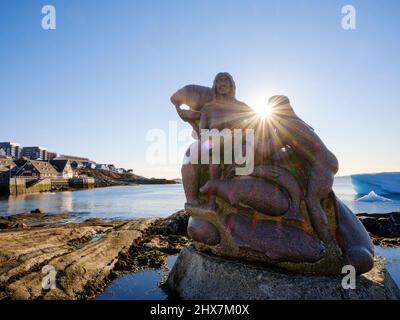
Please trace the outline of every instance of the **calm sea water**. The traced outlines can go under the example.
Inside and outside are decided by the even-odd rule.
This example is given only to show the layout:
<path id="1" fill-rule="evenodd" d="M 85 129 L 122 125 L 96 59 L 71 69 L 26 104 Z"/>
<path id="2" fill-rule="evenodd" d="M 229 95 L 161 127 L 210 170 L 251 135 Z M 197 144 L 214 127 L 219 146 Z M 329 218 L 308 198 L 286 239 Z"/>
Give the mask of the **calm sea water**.
<path id="1" fill-rule="evenodd" d="M 124 186 L 56 193 L 46 193 L 5 198 L 0 198 L 0 214 L 6 215 L 30 211 L 38 208 L 47 213 L 60 213 L 67 212 L 77 214 L 78 218 L 86 219 L 96 217 L 114 219 L 118 218 L 129 219 L 144 217 L 151 217 L 166 216 L 183 208 L 185 200 L 182 183 L 173 185 L 148 185 Z M 359 197 L 354 193 L 350 177 L 339 177 L 335 179 L 334 190 L 338 197 L 356 213 L 364 212 L 371 213 L 382 213 L 396 211 L 400 211 L 400 197 L 392 197 L 393 202 L 360 202 L 355 200 Z"/>
<path id="2" fill-rule="evenodd" d="M 12 214 L 24 212 L 28 212 L 37 208 L 47 213 L 61 213 L 65 212 L 77 214 L 78 218 L 87 219 L 87 218 L 128 219 L 147 217 L 160 217 L 167 216 L 179 210 L 183 209 L 185 200 L 182 184 L 175 184 L 173 185 L 147 185 L 123 186 L 66 192 L 54 193 L 45 193 L 19 196 L 0 199 L 0 214 Z"/>
<path id="3" fill-rule="evenodd" d="M 393 200 L 389 202 L 367 202 L 357 201 L 361 196 L 356 194 L 353 188 L 350 177 L 336 177 L 333 188 L 338 198 L 342 200 L 354 213 L 381 213 L 396 212 L 400 212 L 400 195 L 394 195 L 386 196 L 384 197 Z"/>

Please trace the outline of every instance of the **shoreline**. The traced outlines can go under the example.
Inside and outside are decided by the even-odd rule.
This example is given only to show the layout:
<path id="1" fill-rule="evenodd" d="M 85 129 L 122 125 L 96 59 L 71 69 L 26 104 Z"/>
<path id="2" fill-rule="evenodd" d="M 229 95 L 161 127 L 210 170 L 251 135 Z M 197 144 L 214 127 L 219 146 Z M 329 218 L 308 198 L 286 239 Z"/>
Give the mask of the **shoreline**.
<path id="1" fill-rule="evenodd" d="M 144 185 L 179 184 L 175 180 L 171 180 L 163 178 L 147 178 L 131 174 L 122 174 L 100 169 L 78 169 L 75 173 L 79 178 L 50 178 L 33 180 L 29 177 L 11 177 L 7 179 L 3 176 L 0 180 L 0 197 L 15 196 L 29 194 L 37 194 L 49 192 L 57 192 L 83 190 L 89 190 L 95 188 L 117 186 Z"/>
<path id="2" fill-rule="evenodd" d="M 48 214 L 35 209 L 30 213 L 24 213 L 7 216 L 0 216 L 0 245 L 3 249 L 0 253 L 0 299 L 93 299 L 105 290 L 109 284 L 119 277 L 127 274 L 155 268 L 164 268 L 168 257 L 179 253 L 181 249 L 190 243 L 186 233 L 188 216 L 183 209 L 166 218 L 117 219 L 113 220 L 92 218 L 81 221 L 68 221 L 75 214 Z M 400 247 L 400 237 L 389 238 L 376 235 L 375 225 L 387 226 L 383 219 L 392 219 L 400 217 L 400 212 L 381 216 L 377 213 L 375 217 L 365 217 L 365 214 L 360 214 L 360 219 L 366 227 L 375 244 L 385 247 Z M 57 273 L 57 287 L 51 291 L 42 288 L 43 266 L 53 266 Z M 163 282 L 158 286 L 163 288 Z M 387 232 L 394 231 L 390 228 Z"/>
<path id="3" fill-rule="evenodd" d="M 400 212 L 392 212 L 390 213 L 360 213 L 356 215 L 361 222 L 367 230 L 372 240 L 375 245 L 379 245 L 387 247 L 400 247 Z"/>
<path id="4" fill-rule="evenodd" d="M 50 193 L 59 193 L 68 192 L 81 191 L 98 189 L 116 187 L 131 186 L 154 185 L 164 185 L 179 184 L 181 183 L 174 182 L 160 183 L 156 182 L 142 183 L 136 183 L 132 182 L 130 183 L 118 183 L 106 185 L 101 185 L 95 186 L 88 188 L 67 188 L 51 190 L 47 190 L 34 192 L 25 193 L 13 194 L 0 194 L 0 200 L 6 200 L 11 197 L 16 197 L 30 195 L 34 195 Z"/>
<path id="5" fill-rule="evenodd" d="M 62 222 L 67 215 L 56 216 L 39 212 L 27 214 L 21 214 L 15 218 L 15 224 L 6 229 L 0 230 L 0 246 L 4 248 L 0 254 L 0 299 L 93 299 L 100 293 L 117 277 L 130 272 L 135 272 L 150 268 L 158 268 L 164 265 L 169 255 L 178 253 L 188 240 L 184 233 L 188 218 L 184 211 L 180 211 L 167 218 L 147 218 L 132 220 L 116 220 L 108 221 L 94 218 L 79 222 Z M 42 286 L 43 275 L 42 271 L 45 266 L 54 267 L 57 273 L 56 280 L 57 286 L 52 290 L 45 290 Z"/>

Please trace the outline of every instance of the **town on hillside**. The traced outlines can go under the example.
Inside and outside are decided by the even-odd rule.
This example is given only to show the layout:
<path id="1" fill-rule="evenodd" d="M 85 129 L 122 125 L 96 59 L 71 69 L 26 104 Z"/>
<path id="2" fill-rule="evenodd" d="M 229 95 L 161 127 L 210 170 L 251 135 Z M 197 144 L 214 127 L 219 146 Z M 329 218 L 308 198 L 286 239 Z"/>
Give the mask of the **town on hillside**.
<path id="1" fill-rule="evenodd" d="M 19 144 L 11 142 L 0 142 L 0 173 L 8 172 L 12 177 L 36 177 L 41 179 L 48 178 L 72 178 L 81 176 L 83 172 L 78 169 L 95 169 L 108 171 L 121 174 L 127 174 L 132 173 L 132 169 L 127 170 L 123 168 L 118 168 L 111 164 L 99 164 L 87 158 L 75 156 L 64 155 L 60 155 L 54 152 L 49 152 L 46 148 L 38 146 L 23 147 Z"/>
<path id="2" fill-rule="evenodd" d="M 149 179 L 134 174 L 132 169 L 118 168 L 111 164 L 100 164 L 87 158 L 77 156 L 59 155 L 54 152 L 49 152 L 46 148 L 37 146 L 29 147 L 21 147 L 21 144 L 10 142 L 0 142 L 0 194 L 11 195 L 17 195 L 21 194 L 86 188 L 111 186 L 131 184 L 166 184 L 175 183 L 175 181 L 163 179 L 157 179 L 153 178 Z"/>

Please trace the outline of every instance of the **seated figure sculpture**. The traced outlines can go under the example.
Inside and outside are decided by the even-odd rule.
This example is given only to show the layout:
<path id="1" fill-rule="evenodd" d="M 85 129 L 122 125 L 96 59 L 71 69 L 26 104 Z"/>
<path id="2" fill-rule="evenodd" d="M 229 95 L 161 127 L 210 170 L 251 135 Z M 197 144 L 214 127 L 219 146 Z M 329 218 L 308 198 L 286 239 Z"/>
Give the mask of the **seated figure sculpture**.
<path id="1" fill-rule="evenodd" d="M 373 245 L 365 229 L 353 212 L 338 199 L 332 190 L 333 178 L 338 169 L 338 161 L 316 134 L 313 129 L 295 114 L 288 98 L 284 96 L 274 96 L 269 101 L 272 111 L 269 119 L 264 119 L 247 110 L 247 105 L 239 102 L 233 106 L 217 100 L 219 88 L 218 81 L 214 81 L 213 88 L 203 89 L 207 94 L 190 94 L 175 105 L 182 118 L 186 121 L 195 119 L 199 128 L 207 128 L 200 119 L 207 117 L 209 123 L 219 124 L 211 127 L 221 130 L 226 127 L 233 129 L 251 128 L 255 130 L 255 167 L 252 174 L 245 176 L 234 176 L 234 166 L 193 164 L 188 160 L 183 164 L 182 175 L 187 202 L 185 209 L 190 215 L 188 233 L 198 250 L 212 253 L 221 256 L 285 268 L 291 271 L 325 274 L 340 274 L 343 265 L 353 265 L 358 274 L 368 272 L 373 266 L 374 256 Z M 185 118 L 178 110 L 181 104 L 188 104 L 197 105 L 188 111 Z M 223 111 L 217 112 L 210 109 L 219 107 Z M 242 121 L 245 117 L 251 121 Z M 197 146 L 201 149 L 200 144 L 196 141 Z M 199 104 L 193 103 L 195 99 Z"/>

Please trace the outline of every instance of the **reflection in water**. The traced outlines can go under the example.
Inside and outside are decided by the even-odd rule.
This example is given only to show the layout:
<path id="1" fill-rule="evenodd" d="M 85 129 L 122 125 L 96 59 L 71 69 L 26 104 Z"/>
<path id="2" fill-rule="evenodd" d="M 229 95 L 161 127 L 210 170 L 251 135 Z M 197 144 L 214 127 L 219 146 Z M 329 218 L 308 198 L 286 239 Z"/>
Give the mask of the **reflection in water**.
<path id="1" fill-rule="evenodd" d="M 0 199 L 0 214 L 12 214 L 26 212 L 38 208 L 45 212 L 50 213 L 70 212 L 85 215 L 85 218 L 89 217 L 110 218 L 123 218 L 127 219 L 140 217 L 157 216 L 165 216 L 178 210 L 183 209 L 185 201 L 183 187 L 180 183 L 175 185 L 151 185 L 125 186 L 56 193 L 46 193 L 31 195 L 25 195 L 14 197 Z M 400 211 L 400 195 L 392 196 L 388 196 L 394 201 L 390 202 L 359 202 L 354 200 L 358 198 L 353 190 L 350 177 L 337 177 L 335 181 L 333 189 L 338 197 L 356 213 L 364 212 L 371 213 L 382 213 L 396 211 Z"/>
<path id="2" fill-rule="evenodd" d="M 72 192 L 64 192 L 62 193 L 47 193 L 24 195 L 15 196 L 11 196 L 6 200 L 0 201 L 0 212 L 13 213 L 18 213 L 27 212 L 29 208 L 33 209 L 45 207 L 48 208 L 47 212 L 55 213 L 64 212 L 73 212 L 73 196 Z"/>
<path id="3" fill-rule="evenodd" d="M 105 291 L 97 296 L 95 300 L 164 300 L 168 298 L 168 293 L 161 289 L 158 285 L 163 278 L 167 275 L 169 270 L 171 270 L 177 258 L 177 254 L 172 256 L 169 256 L 166 262 L 167 268 L 165 269 L 149 269 L 134 273 L 130 273 L 121 276 L 114 280 L 105 290 Z"/>
<path id="4" fill-rule="evenodd" d="M 386 267 L 394 281 L 395 281 L 398 287 L 400 287 L 400 248 L 398 247 L 389 247 L 375 246 L 375 254 L 378 256 L 384 256 L 387 262 Z"/>
<path id="5" fill-rule="evenodd" d="M 184 199 L 183 189 L 181 184 L 174 185 L 151 185 L 125 186 L 74 191 L 72 192 L 46 193 L 27 195 L 23 195 L 15 197 L 4 198 L 0 200 L 0 214 L 11 214 L 27 212 L 38 208 L 47 213 L 58 213 L 65 212 L 81 214 L 83 218 L 120 218 L 129 219 L 141 217 L 166 216 L 176 211 L 183 209 L 185 200 Z"/>

